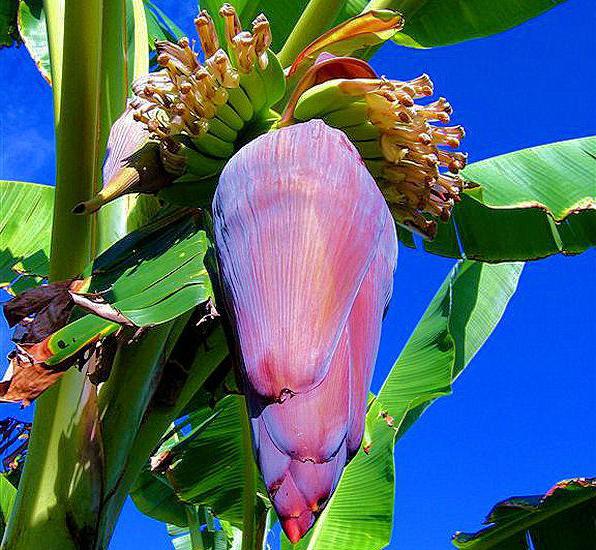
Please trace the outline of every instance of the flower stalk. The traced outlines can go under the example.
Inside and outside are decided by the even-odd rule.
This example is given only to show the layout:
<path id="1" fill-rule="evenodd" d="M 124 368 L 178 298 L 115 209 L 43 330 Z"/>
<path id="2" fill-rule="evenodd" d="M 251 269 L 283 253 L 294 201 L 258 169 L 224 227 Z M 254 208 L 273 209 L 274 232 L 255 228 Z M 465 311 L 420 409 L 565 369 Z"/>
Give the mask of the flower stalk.
<path id="1" fill-rule="evenodd" d="M 278 54 L 279 62 L 285 67 L 291 65 L 301 51 L 321 34 L 325 31 L 331 28 L 345 2 L 342 0 L 310 0 L 303 13 Z"/>

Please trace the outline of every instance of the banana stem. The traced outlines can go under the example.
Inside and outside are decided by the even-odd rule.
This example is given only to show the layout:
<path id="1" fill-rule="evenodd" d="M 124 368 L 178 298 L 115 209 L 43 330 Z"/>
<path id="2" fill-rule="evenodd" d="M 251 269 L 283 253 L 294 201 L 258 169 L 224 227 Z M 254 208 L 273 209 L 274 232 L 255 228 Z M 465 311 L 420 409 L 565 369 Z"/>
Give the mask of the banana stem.
<path id="1" fill-rule="evenodd" d="M 330 29 L 335 21 L 341 9 L 345 4 L 344 0 L 310 0 L 304 11 L 293 30 L 288 37 L 284 45 L 278 55 L 279 60 L 283 67 L 289 66 L 301 51 L 322 33 Z"/>
<path id="2" fill-rule="evenodd" d="M 256 526 L 256 470 L 253 457 L 251 434 L 251 429 L 247 406 L 246 402 L 242 410 L 242 422 L 243 426 L 242 435 L 242 441 L 244 457 L 244 469 L 243 506 L 243 523 L 242 550 L 261 550 L 258 545 Z"/>
<path id="3" fill-rule="evenodd" d="M 37 401 L 34 424 L 26 462 L 12 514 L 4 536 L 3 548 L 12 550 L 36 548 L 73 550 L 94 534 L 101 491 L 102 454 L 101 433 L 98 421 L 95 390 L 87 383 L 85 374 L 71 368 L 54 387 Z M 54 0 L 44 0 L 48 26 L 53 83 L 57 154 L 57 170 L 50 267 L 50 279 L 54 281 L 80 274 L 92 256 L 93 220 L 72 215 L 70 211 L 74 204 L 91 196 L 95 182 L 97 159 L 97 127 L 98 119 L 102 14 L 100 0 L 81 2 Z"/>

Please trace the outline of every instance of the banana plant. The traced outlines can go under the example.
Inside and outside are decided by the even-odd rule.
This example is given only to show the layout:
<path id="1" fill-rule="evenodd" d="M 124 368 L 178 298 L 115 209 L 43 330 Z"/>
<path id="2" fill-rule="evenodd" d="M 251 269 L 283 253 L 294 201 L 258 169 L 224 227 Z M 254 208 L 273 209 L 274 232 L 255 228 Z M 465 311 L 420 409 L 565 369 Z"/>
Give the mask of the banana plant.
<path id="1" fill-rule="evenodd" d="M 0 284 L 14 297 L 3 307 L 15 344 L 0 391 L 1 401 L 37 404 L 30 440 L 16 496 L 11 484 L 3 510 L 5 548 L 107 548 L 126 496 L 131 494 L 140 510 L 169 524 L 175 548 L 266 549 L 269 530 L 278 518 L 284 532 L 280 545 L 300 549 L 383 548 L 390 542 L 393 508 L 395 443 L 436 399 L 446 394 L 498 323 L 516 289 L 524 262 L 556 254 L 577 255 L 596 244 L 596 210 L 592 184 L 596 139 L 591 137 L 532 148 L 470 164 L 460 148 L 465 135 L 462 125 L 450 125 L 453 109 L 445 97 L 433 100 L 434 82 L 426 73 L 408 81 L 377 74 L 367 60 L 389 39 L 406 48 L 442 45 L 506 30 L 554 6 L 550 0 L 506 1 L 497 12 L 470 0 L 445 13 L 439 3 L 309 1 L 290 6 L 274 1 L 219 3 L 205 1 L 194 22 L 200 49 L 154 3 L 143 0 L 88 2 L 25 0 L 7 3 L 1 19 L 2 44 L 22 40 L 53 89 L 57 149 L 56 186 L 2 181 Z M 384 313 L 391 298 L 399 245 L 458 259 L 410 337 L 377 396 L 370 392 Z"/>

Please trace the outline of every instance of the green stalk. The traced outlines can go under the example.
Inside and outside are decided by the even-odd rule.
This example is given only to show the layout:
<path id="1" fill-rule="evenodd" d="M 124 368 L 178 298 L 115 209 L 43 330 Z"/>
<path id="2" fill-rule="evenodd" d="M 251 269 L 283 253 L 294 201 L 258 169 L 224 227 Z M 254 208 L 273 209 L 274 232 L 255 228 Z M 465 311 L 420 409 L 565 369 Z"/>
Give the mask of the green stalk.
<path id="1" fill-rule="evenodd" d="M 164 360 L 164 352 L 167 339 L 172 330 L 172 323 L 167 323 L 149 331 L 133 343 L 124 343 L 117 352 L 110 376 L 99 391 L 99 411 L 104 436 L 105 492 L 107 499 L 116 491 L 118 482 L 126 463 L 127 457 L 148 405 L 156 387 Z"/>
<path id="2" fill-rule="evenodd" d="M 310 0 L 303 13 L 285 43 L 278 55 L 279 60 L 283 67 L 290 66 L 299 53 L 315 39 L 323 33 L 331 28 L 345 2 L 344 0 Z"/>
<path id="3" fill-rule="evenodd" d="M 53 94 L 54 116 L 55 121 L 60 120 L 60 107 L 62 72 L 62 57 L 64 9 L 64 0 L 43 0 L 43 4 L 46 20 L 50 58 Z"/>
<path id="4" fill-rule="evenodd" d="M 187 505 L 185 508 L 186 514 L 188 521 L 188 526 L 190 534 L 191 546 L 191 550 L 205 550 L 205 548 L 201 531 L 201 520 L 200 520 L 197 506 L 191 505 Z"/>
<path id="5" fill-rule="evenodd" d="M 102 154 L 105 150 L 111 126 L 125 109 L 128 89 L 126 9 L 125 0 L 110 0 L 103 3 L 103 20 L 110 23 L 103 26 L 102 39 L 102 62 L 101 66 L 102 84 L 100 96 L 101 106 L 101 115 L 99 133 L 99 144 Z M 107 205 L 98 212 L 97 217 L 98 228 L 97 232 L 96 255 L 100 253 L 126 234 L 126 202 L 122 201 L 117 204 Z M 103 154 L 98 160 L 98 189 L 101 188 L 101 170 L 103 159 Z M 119 228 L 124 227 L 124 232 Z"/>
<path id="6" fill-rule="evenodd" d="M 259 544 L 256 522 L 256 492 L 257 488 L 256 479 L 257 474 L 253 456 L 250 421 L 246 401 L 242 411 L 242 422 L 243 426 L 242 435 L 242 440 L 244 459 L 243 515 L 242 536 L 242 550 L 261 550 L 263 543 Z"/>
<path id="7" fill-rule="evenodd" d="M 95 533 L 97 513 L 101 497 L 102 452 L 100 427 L 98 422 L 95 391 L 86 381 L 86 375 L 72 368 L 55 386 L 37 401 L 34 424 L 26 463 L 12 514 L 4 536 L 3 549 L 29 549 L 64 550 L 80 548 Z M 100 0 L 90 0 L 86 2 L 46 0 L 44 4 L 48 25 L 54 87 L 54 110 L 56 117 L 57 171 L 50 268 L 50 280 L 60 280 L 80 273 L 92 257 L 93 225 L 89 219 L 72 215 L 70 211 L 73 205 L 92 196 L 96 179 L 101 29 L 102 17 Z"/>

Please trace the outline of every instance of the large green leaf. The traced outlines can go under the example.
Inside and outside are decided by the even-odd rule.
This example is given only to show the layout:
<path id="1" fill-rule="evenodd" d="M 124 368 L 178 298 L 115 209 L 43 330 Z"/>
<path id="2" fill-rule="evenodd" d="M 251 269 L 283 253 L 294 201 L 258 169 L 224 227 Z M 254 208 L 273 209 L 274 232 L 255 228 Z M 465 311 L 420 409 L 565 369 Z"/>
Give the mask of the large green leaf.
<path id="1" fill-rule="evenodd" d="M 539 259 L 557 253 L 578 254 L 596 244 L 596 137 L 587 137 L 525 149 L 471 164 L 463 172 L 464 178 L 479 186 L 465 192 L 462 201 L 455 207 L 452 221 L 448 224 L 441 224 L 435 241 L 425 243 L 425 248 L 430 252 L 449 257 L 472 259 L 491 262 Z"/>
<path id="2" fill-rule="evenodd" d="M 466 261 L 459 262 L 449 274 L 418 324 L 388 376 L 377 398 L 372 401 L 367 416 L 367 432 L 363 448 L 346 469 L 335 494 L 311 532 L 295 548 L 301 550 L 339 550 L 359 548 L 374 550 L 384 548 L 390 541 L 392 524 L 394 489 L 394 470 L 393 451 L 394 443 L 437 397 L 450 393 L 451 385 L 495 328 L 516 288 L 523 264 L 508 264 L 492 265 Z M 289 541 L 282 535 L 283 548 L 290 548 Z"/>
<path id="3" fill-rule="evenodd" d="M 216 516 L 237 525 L 242 524 L 242 493 L 244 484 L 243 465 L 245 460 L 253 460 L 252 456 L 246 456 L 242 443 L 242 408 L 244 404 L 244 396 L 230 395 L 218 402 L 214 410 L 217 415 L 207 428 L 187 445 L 175 448 L 175 456 L 177 460 L 168 471 L 168 477 L 176 489 L 179 496 L 183 501 L 199 505 L 208 505 Z M 192 416 L 210 415 L 214 414 L 208 406 L 196 412 Z"/>
<path id="4" fill-rule="evenodd" d="M 395 36 L 394 40 L 401 45 L 418 48 L 448 45 L 505 31 L 543 13 L 563 2 L 565 0 L 500 0 L 496 2 L 492 0 L 377 0 L 374 6 L 399 10 L 405 17 L 406 23 L 403 31 Z M 369 4 L 368 0 L 349 0 L 342 14 L 342 19 L 350 17 L 360 12 Z"/>
<path id="5" fill-rule="evenodd" d="M 164 441 L 154 456 L 164 461 L 164 469 L 154 468 L 152 472 L 148 466 L 133 488 L 131 495 L 135 503 L 143 513 L 162 521 L 168 521 L 182 527 L 189 525 L 189 518 L 185 517 L 189 506 L 206 506 L 220 521 L 229 523 L 230 538 L 234 539 L 232 526 L 241 527 L 243 518 L 242 499 L 244 484 L 244 464 L 246 460 L 253 460 L 252 453 L 247 456 L 243 444 L 243 417 L 244 397 L 239 395 L 229 395 L 218 401 L 214 408 L 206 402 L 187 416 L 170 434 L 166 434 Z M 258 506 L 263 509 L 264 501 L 259 499 Z"/>
<path id="6" fill-rule="evenodd" d="M 46 277 L 49 269 L 49 255 L 54 193 L 53 187 L 32 183 L 9 181 L 0 181 L 0 287 L 8 285 L 19 275 L 30 275 Z"/>
<path id="7" fill-rule="evenodd" d="M 457 548 L 482 550 L 490 548 L 508 550 L 545 550 L 549 549 L 582 550 L 596 547 L 596 478 L 578 478 L 559 482 L 544 495 L 517 497 L 513 497 L 499 503 L 493 508 L 484 522 L 488 526 L 475 533 L 455 533 L 453 543 Z"/>
<path id="8" fill-rule="evenodd" d="M 153 472 L 151 464 L 147 464 L 135 482 L 131 494 L 132 499 L 139 510 L 145 514 L 161 521 L 181 527 L 189 526 L 188 507 L 193 505 L 182 500 L 174 487 L 170 478 Z M 167 457 L 167 462 L 178 460 L 183 452 L 196 437 L 200 435 L 211 422 L 222 412 L 212 412 L 205 409 L 191 415 L 166 435 L 155 456 L 160 457 Z M 190 433 L 183 435 L 182 430 L 190 425 Z"/>

